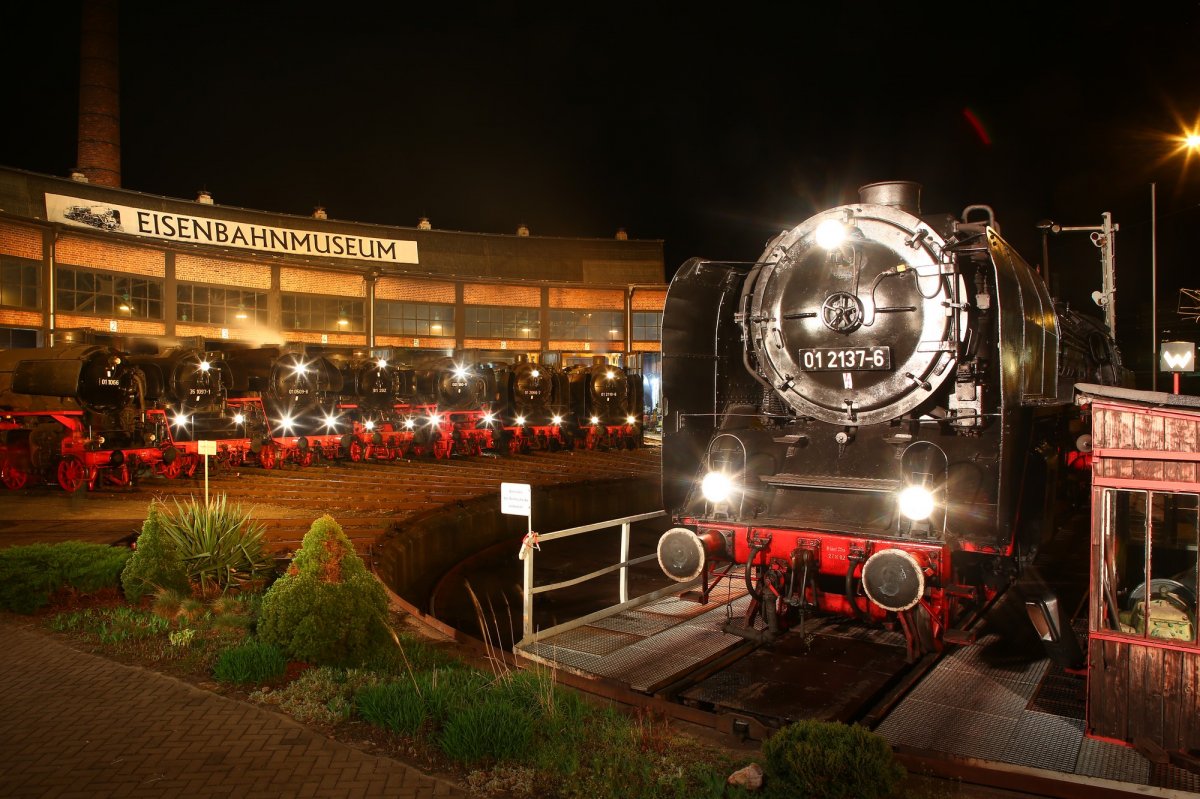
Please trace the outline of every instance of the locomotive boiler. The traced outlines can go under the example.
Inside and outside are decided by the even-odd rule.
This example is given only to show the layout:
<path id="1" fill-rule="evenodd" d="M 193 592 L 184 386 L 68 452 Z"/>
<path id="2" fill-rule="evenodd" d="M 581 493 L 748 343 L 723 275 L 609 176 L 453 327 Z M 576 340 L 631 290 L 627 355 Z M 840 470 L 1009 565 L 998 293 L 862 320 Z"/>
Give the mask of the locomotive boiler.
<path id="1" fill-rule="evenodd" d="M 1074 382 L 1128 383 L 1128 375 L 1104 324 L 1052 302 L 1042 278 L 1002 239 L 990 207 L 970 205 L 961 216 L 921 216 L 917 183 L 880 183 L 861 188 L 859 202 L 825 210 L 775 237 L 754 264 L 688 260 L 670 283 L 663 316 L 663 500 L 677 525 L 661 538 L 657 554 L 664 572 L 681 583 L 702 579 L 702 600 L 721 578 L 742 580 L 752 600 L 745 621 L 729 628 L 750 638 L 770 640 L 807 611 L 896 626 L 904 632 L 911 657 L 940 649 L 953 624 L 1004 589 L 1049 524 L 1056 463 L 1067 434 Z M 750 623 L 761 615 L 761 633 Z"/>
<path id="2" fill-rule="evenodd" d="M 140 465 L 153 465 L 161 459 L 160 446 L 165 437 L 164 417 L 147 406 L 145 373 L 127 360 L 123 352 L 107 346 L 79 344 L 65 347 L 0 351 L 0 481 L 10 489 L 20 489 L 33 480 L 56 482 L 69 491 L 95 487 L 98 479 L 120 485 L 129 484 Z"/>
<path id="3" fill-rule="evenodd" d="M 569 379 L 572 412 L 578 420 L 578 436 L 586 449 L 635 448 L 642 444 L 643 429 L 642 418 L 643 391 L 640 373 L 607 363 L 603 356 L 594 356 L 592 365 L 571 367 L 566 370 Z"/>

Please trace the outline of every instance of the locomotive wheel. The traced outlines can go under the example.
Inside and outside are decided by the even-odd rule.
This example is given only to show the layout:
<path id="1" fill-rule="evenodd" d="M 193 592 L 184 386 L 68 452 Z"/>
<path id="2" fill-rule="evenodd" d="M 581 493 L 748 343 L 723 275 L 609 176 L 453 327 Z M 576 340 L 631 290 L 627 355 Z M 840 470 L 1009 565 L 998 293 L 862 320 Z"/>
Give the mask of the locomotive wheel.
<path id="1" fill-rule="evenodd" d="M 168 479 L 177 479 L 183 473 L 183 458 L 177 457 L 169 462 L 163 461 L 156 466 L 159 473 Z"/>
<path id="2" fill-rule="evenodd" d="M 311 467 L 315 459 L 313 449 L 304 449 L 300 455 L 300 462 L 303 467 Z"/>
<path id="3" fill-rule="evenodd" d="M 361 462 L 364 457 L 364 448 L 360 441 L 356 439 L 349 444 L 349 457 L 352 462 Z"/>
<path id="4" fill-rule="evenodd" d="M 5 461 L 0 467 L 0 480 L 9 490 L 19 490 L 23 488 L 27 485 L 29 478 L 29 473 Z"/>
<path id="5" fill-rule="evenodd" d="M 57 480 L 62 488 L 69 493 L 74 493 L 90 483 L 88 469 L 78 457 L 67 455 L 60 463 L 57 470 Z"/>
<path id="6" fill-rule="evenodd" d="M 265 444 L 259 452 L 257 457 L 262 468 L 267 469 L 275 468 L 278 464 L 276 449 L 272 444 Z"/>
<path id="7" fill-rule="evenodd" d="M 190 478 L 193 477 L 201 460 L 201 456 L 190 455 L 183 459 L 182 472 L 183 476 Z"/>

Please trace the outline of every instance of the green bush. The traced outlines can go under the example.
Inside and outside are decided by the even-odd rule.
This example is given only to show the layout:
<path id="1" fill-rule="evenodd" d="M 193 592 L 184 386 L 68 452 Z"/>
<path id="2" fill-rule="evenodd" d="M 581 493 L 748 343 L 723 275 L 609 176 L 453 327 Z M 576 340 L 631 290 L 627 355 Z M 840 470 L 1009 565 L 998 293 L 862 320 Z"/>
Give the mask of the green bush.
<path id="1" fill-rule="evenodd" d="M 77 541 L 68 541 L 53 545 L 39 544 L 21 546 L 0 550 L 0 609 L 29 614 L 49 603 L 51 595 L 62 589 L 69 589 L 83 595 L 95 593 L 106 588 L 118 588 L 122 571 L 131 554 L 128 549 Z"/>
<path id="2" fill-rule="evenodd" d="M 474 763 L 484 760 L 517 760 L 528 754 L 533 743 L 534 719 L 529 712 L 516 707 L 500 695 L 492 695 L 454 710 L 446 721 L 438 740 L 440 748 L 450 758 L 466 763 Z"/>
<path id="3" fill-rule="evenodd" d="M 273 567 L 272 558 L 263 552 L 264 525 L 250 519 L 250 513 L 239 504 L 228 504 L 224 494 L 207 503 L 190 500 L 184 503 L 174 500 L 174 510 L 162 507 L 161 526 L 174 545 L 184 565 L 189 579 L 197 583 L 203 592 L 215 589 L 224 590 L 266 577 Z"/>
<path id="4" fill-rule="evenodd" d="M 786 726 L 763 743 L 768 795 L 774 797 L 806 796 L 815 799 L 878 799 L 896 794 L 906 773 L 895 760 L 891 748 L 884 738 L 860 726 L 805 720 Z"/>
<path id="5" fill-rule="evenodd" d="M 292 658 L 314 664 L 357 665 L 380 657 L 380 653 L 394 645 L 391 631 L 387 624 L 387 599 L 383 587 L 368 571 L 341 528 L 330 516 L 325 515 L 314 522 L 287 572 L 274 583 L 263 597 L 257 629 L 261 639 L 277 646 Z"/>
<path id="6" fill-rule="evenodd" d="M 188 575 L 175 543 L 162 529 L 162 515 L 155 503 L 151 503 L 148 515 L 136 543 L 136 548 L 121 574 L 121 582 L 126 598 L 136 604 L 147 594 L 163 589 L 187 593 L 189 589 Z"/>
<path id="7" fill-rule="evenodd" d="M 243 684 L 248 683 L 261 684 L 282 676 L 286 669 L 286 659 L 278 648 L 258 640 L 250 639 L 221 653 L 214 668 L 214 676 L 217 681 Z"/>
<path id="8" fill-rule="evenodd" d="M 403 679 L 399 681 L 368 686 L 359 691 L 355 696 L 355 707 L 361 717 L 371 723 L 405 735 L 414 735 L 421 729 L 427 718 L 427 714 L 425 704 L 416 684 L 411 680 Z"/>

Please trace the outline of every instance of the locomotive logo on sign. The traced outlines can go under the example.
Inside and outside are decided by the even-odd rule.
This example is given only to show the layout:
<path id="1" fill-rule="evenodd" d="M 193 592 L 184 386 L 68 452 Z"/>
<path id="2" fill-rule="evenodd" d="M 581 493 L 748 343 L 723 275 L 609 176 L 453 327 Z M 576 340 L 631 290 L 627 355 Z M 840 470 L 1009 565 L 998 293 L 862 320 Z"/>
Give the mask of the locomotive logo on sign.
<path id="1" fill-rule="evenodd" d="M 822 306 L 822 317 L 825 325 L 833 331 L 845 334 L 851 333 L 862 325 L 864 318 L 864 309 L 862 303 L 855 295 L 844 292 L 835 292 L 827 297 Z"/>

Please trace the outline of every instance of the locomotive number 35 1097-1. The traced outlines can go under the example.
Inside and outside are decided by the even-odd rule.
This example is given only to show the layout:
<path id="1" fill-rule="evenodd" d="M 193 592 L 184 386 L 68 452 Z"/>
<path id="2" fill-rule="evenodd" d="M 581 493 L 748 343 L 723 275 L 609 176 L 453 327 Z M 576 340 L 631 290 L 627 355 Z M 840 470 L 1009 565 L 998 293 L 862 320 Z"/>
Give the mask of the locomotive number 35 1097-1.
<path id="1" fill-rule="evenodd" d="M 799 364 L 804 371 L 836 371 L 887 370 L 891 368 L 891 357 L 890 346 L 876 347 L 826 348 L 799 349 Z"/>

